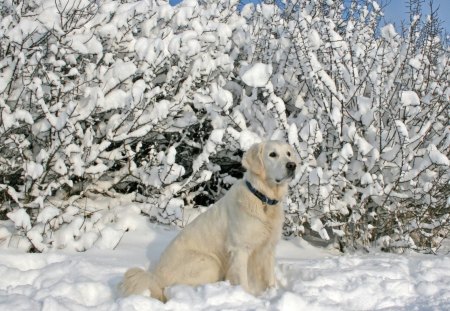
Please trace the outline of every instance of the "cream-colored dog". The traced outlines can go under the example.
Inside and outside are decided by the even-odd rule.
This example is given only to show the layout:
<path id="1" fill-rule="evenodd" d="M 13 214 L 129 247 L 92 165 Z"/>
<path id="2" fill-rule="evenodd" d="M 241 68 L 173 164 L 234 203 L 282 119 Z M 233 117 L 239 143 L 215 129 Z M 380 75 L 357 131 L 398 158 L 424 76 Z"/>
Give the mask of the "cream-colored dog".
<path id="1" fill-rule="evenodd" d="M 124 295 L 139 294 L 149 294 L 153 297 L 165 301 L 164 288 L 176 284 L 197 285 L 226 280 L 235 285 L 239 285 L 252 294 L 259 294 L 268 288 L 276 285 L 274 270 L 274 256 L 275 246 L 281 235 L 284 216 L 281 200 L 285 197 L 288 187 L 288 181 L 294 176 L 297 164 L 297 157 L 289 144 L 276 141 L 271 141 L 254 145 L 244 154 L 242 163 L 247 170 L 243 179 L 236 182 L 223 198 L 185 227 L 167 248 L 152 271 L 145 271 L 139 268 L 132 268 L 126 272 L 121 288 Z"/>

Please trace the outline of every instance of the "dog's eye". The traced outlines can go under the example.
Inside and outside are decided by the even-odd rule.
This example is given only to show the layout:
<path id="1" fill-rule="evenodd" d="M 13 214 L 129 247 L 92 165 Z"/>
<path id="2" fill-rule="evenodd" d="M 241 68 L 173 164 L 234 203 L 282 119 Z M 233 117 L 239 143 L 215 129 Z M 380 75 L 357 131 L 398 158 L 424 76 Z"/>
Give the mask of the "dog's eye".
<path id="1" fill-rule="evenodd" d="M 289 152 L 287 152 L 287 156 L 290 157 L 291 155 L 291 153 Z"/>
<path id="2" fill-rule="evenodd" d="M 268 155 L 273 158 L 277 157 L 277 154 L 274 152 L 272 152 Z"/>

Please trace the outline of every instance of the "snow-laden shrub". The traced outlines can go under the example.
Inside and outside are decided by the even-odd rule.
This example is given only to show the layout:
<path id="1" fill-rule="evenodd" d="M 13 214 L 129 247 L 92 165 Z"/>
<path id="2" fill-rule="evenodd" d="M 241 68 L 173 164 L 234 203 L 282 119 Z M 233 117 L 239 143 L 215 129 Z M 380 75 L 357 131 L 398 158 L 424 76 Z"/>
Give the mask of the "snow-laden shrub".
<path id="1" fill-rule="evenodd" d="M 296 147 L 303 161 L 300 174 L 293 184 L 287 220 L 287 233 L 313 230 L 326 240 L 336 235 L 342 248 L 373 245 L 376 240 L 384 249 L 403 248 L 435 250 L 449 233 L 449 162 L 447 155 L 450 145 L 449 114 L 449 50 L 441 44 L 438 35 L 431 30 L 438 22 L 435 15 L 430 17 L 425 25 L 419 26 L 419 16 L 415 14 L 409 29 L 404 36 L 399 35 L 391 24 L 379 28 L 381 9 L 374 0 L 359 6 L 355 0 L 349 8 L 342 6 L 342 1 L 300 1 L 295 3 L 288 2 L 282 10 L 276 6 L 264 4 L 256 8 L 256 13 L 249 15 L 251 33 L 258 32 L 259 36 L 247 36 L 258 53 L 247 50 L 252 60 L 273 64 L 272 82 L 274 92 L 286 106 L 270 104 L 270 95 L 263 101 L 269 103 L 277 120 L 276 128 L 284 131 L 286 139 Z"/>
<path id="2" fill-rule="evenodd" d="M 0 239 L 39 251 L 52 247 L 72 247 L 81 251 L 92 246 L 114 248 L 126 230 L 134 227 L 142 213 L 159 222 L 183 225 L 198 210 L 217 200 L 242 172 L 239 164 L 242 153 L 254 143 L 266 139 L 284 139 L 294 145 L 302 160 L 300 172 L 292 183 L 290 198 L 287 205 L 286 234 L 308 234 L 313 230 L 325 239 L 335 236 L 343 248 L 365 246 L 377 241 L 385 248 L 404 247 L 435 249 L 448 233 L 449 213 L 448 191 L 449 171 L 447 152 L 450 144 L 448 104 L 449 54 L 427 25 L 421 27 L 417 18 L 405 36 L 400 36 L 390 24 L 377 31 L 381 11 L 376 2 L 344 9 L 341 1 L 309 1 L 289 2 L 281 7 L 272 4 L 248 5 L 238 12 L 238 1 L 185 1 L 174 7 L 161 0 L 131 2 L 75 0 L 6 2 L 1 8 L 0 35 L 0 189 L 1 215 L 14 223 L 18 236 L 11 237 L 12 230 L 3 230 Z"/>
<path id="3" fill-rule="evenodd" d="M 70 239 L 80 240 L 85 235 L 91 235 L 78 249 L 88 248 L 98 239 L 106 223 L 117 222 L 108 215 L 125 201 L 145 203 L 141 210 L 162 222 L 180 221 L 184 205 L 192 205 L 190 198 L 200 191 L 199 185 L 210 179 L 213 173 L 207 166 L 209 156 L 217 152 L 215 145 L 222 144 L 221 130 L 212 133 L 217 115 L 226 113 L 232 105 L 232 95 L 224 87 L 232 74 L 233 66 L 231 34 L 242 18 L 218 5 L 201 6 L 195 1 L 185 1 L 175 9 L 164 1 L 138 1 L 134 2 L 74 0 L 55 1 L 9 2 L 2 6 L 0 30 L 1 58 L 0 71 L 0 109 L 2 123 L 0 127 L 0 184 L 2 210 L 36 249 L 42 251 L 49 246 L 65 248 L 67 238 L 59 239 L 63 230 Z M 108 205 L 95 201 L 100 196 L 113 198 Z M 237 4 L 227 1 L 228 10 Z"/>

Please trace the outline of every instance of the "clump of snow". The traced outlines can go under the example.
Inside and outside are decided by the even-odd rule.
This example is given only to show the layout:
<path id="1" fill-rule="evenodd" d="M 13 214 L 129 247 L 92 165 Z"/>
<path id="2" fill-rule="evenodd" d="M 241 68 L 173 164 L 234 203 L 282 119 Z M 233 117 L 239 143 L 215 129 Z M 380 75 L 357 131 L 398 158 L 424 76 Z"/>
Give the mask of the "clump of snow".
<path id="1" fill-rule="evenodd" d="M 370 144 L 367 140 L 362 137 L 358 136 L 356 136 L 355 141 L 355 145 L 358 146 L 358 150 L 361 154 L 365 156 L 369 154 L 372 150 L 374 147 L 374 146 Z"/>
<path id="2" fill-rule="evenodd" d="M 402 91 L 401 94 L 401 102 L 403 106 L 419 106 L 420 104 L 420 100 L 416 92 L 412 91 Z"/>
<path id="3" fill-rule="evenodd" d="M 218 86 L 217 84 L 213 83 L 211 86 L 211 95 L 212 97 L 218 105 L 220 107 L 225 111 L 229 110 L 232 106 L 233 104 L 233 100 L 232 93 Z"/>
<path id="4" fill-rule="evenodd" d="M 329 240 L 330 239 L 325 227 L 322 222 L 319 218 L 314 218 L 311 222 L 311 229 L 317 232 L 318 232 L 322 239 L 327 240 Z"/>
<path id="5" fill-rule="evenodd" d="M 397 34 L 397 33 L 393 24 L 387 24 L 387 25 L 381 28 L 381 35 L 385 40 L 390 41 L 394 40 L 396 38 Z"/>
<path id="6" fill-rule="evenodd" d="M 246 70 L 241 76 L 242 81 L 247 85 L 253 87 L 265 87 L 268 82 L 272 74 L 273 69 L 271 64 L 256 63 Z"/>
<path id="7" fill-rule="evenodd" d="M 13 222 L 16 227 L 20 227 L 25 229 L 27 230 L 31 229 L 31 223 L 29 215 L 26 213 L 25 209 L 21 208 L 20 208 L 8 213 L 7 216 Z"/>
<path id="8" fill-rule="evenodd" d="M 450 162 L 447 156 L 438 150 L 435 145 L 431 144 L 430 144 L 427 149 L 429 153 L 429 155 L 431 162 L 438 165 L 449 166 L 450 164 Z"/>
<path id="9" fill-rule="evenodd" d="M 367 173 L 364 173 L 361 179 L 361 185 L 365 185 L 372 184 L 373 182 L 372 176 L 369 172 L 365 172 Z"/>
<path id="10" fill-rule="evenodd" d="M 302 128 L 299 135 L 303 141 L 308 141 L 321 142 L 323 138 L 322 133 L 320 130 L 317 120 L 313 119 L 312 119 Z"/>
<path id="11" fill-rule="evenodd" d="M 293 146 L 297 146 L 301 143 L 299 143 L 298 135 L 298 131 L 297 127 L 295 123 L 291 123 L 293 124 L 290 124 L 288 134 L 288 143 Z"/>
<path id="12" fill-rule="evenodd" d="M 309 43 L 312 50 L 318 50 L 322 44 L 322 41 L 318 32 L 314 29 L 310 29 L 308 36 Z"/>
<path id="13" fill-rule="evenodd" d="M 345 161 L 349 161 L 353 155 L 353 151 L 352 146 L 348 143 L 346 143 L 343 147 L 340 153 L 341 155 L 345 160 Z"/>
<path id="14" fill-rule="evenodd" d="M 260 137 L 252 131 L 245 130 L 241 132 L 239 136 L 239 143 L 242 150 L 248 150 L 253 144 L 258 143 L 262 141 Z"/>
<path id="15" fill-rule="evenodd" d="M 395 123 L 397 127 L 397 129 L 400 135 L 407 141 L 409 140 L 409 134 L 406 125 L 400 120 L 395 120 Z"/>
<path id="16" fill-rule="evenodd" d="M 408 63 L 410 66 L 417 70 L 421 70 L 420 69 L 422 65 L 422 63 L 419 57 L 414 57 L 416 58 L 411 58 Z"/>
<path id="17" fill-rule="evenodd" d="M 372 0 L 372 5 L 375 11 L 379 11 L 380 9 L 380 5 L 374 0 L 373 2 Z"/>
<path id="18" fill-rule="evenodd" d="M 51 206 L 47 206 L 49 207 L 45 207 L 42 211 L 41 210 L 37 217 L 37 221 L 42 223 L 46 223 L 57 216 L 60 215 L 61 211 L 61 210 Z"/>
<path id="19" fill-rule="evenodd" d="M 37 179 L 38 178 L 43 174 L 44 170 L 43 166 L 40 164 L 31 161 L 25 164 L 25 174 L 33 179 Z"/>

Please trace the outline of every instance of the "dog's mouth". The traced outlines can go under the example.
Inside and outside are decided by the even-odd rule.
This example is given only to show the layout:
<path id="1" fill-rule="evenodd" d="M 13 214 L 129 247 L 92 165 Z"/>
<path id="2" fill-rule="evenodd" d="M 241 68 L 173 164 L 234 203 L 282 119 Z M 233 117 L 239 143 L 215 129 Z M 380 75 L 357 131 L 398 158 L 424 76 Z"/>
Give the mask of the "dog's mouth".
<path id="1" fill-rule="evenodd" d="M 284 177 L 280 179 L 275 179 L 276 183 L 279 184 L 287 181 L 293 179 L 293 178 L 295 174 L 293 171 L 288 171 L 287 176 Z"/>

